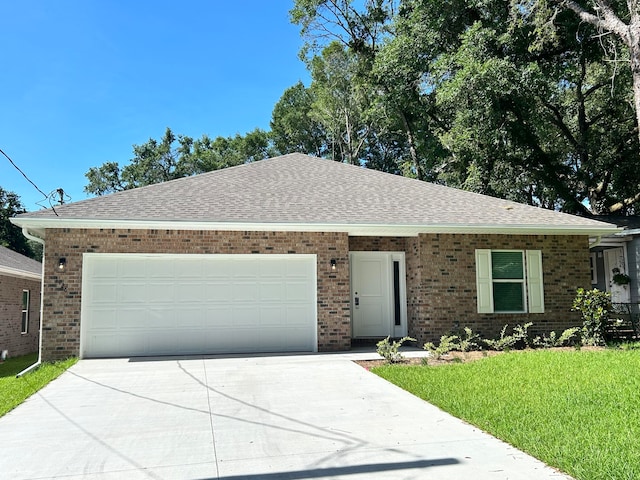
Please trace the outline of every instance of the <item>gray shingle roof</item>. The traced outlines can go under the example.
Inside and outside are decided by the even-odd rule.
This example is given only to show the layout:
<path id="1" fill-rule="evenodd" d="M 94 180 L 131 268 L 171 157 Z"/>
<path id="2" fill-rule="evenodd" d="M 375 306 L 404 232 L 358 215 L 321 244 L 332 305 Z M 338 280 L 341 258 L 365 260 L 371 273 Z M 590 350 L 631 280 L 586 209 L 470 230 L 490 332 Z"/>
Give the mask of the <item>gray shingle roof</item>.
<path id="1" fill-rule="evenodd" d="M 41 275 L 42 271 L 42 264 L 37 261 L 18 253 L 3 246 L 0 246 L 0 274 L 3 272 L 11 272 L 15 271 L 16 273 L 23 272 L 29 274 L 34 274 Z"/>
<path id="2" fill-rule="evenodd" d="M 451 226 L 485 226 L 514 227 L 519 226 L 597 229 L 612 227 L 600 222 L 473 193 L 301 154 L 290 154 L 270 159 L 81 201 L 57 207 L 58 218 L 50 209 L 19 215 L 17 224 L 28 224 L 30 219 L 54 219 L 62 223 L 68 219 L 81 219 L 125 221 L 148 221 L 207 222 L 245 224 L 267 223 L 301 225 L 320 224 L 324 225 Z"/>

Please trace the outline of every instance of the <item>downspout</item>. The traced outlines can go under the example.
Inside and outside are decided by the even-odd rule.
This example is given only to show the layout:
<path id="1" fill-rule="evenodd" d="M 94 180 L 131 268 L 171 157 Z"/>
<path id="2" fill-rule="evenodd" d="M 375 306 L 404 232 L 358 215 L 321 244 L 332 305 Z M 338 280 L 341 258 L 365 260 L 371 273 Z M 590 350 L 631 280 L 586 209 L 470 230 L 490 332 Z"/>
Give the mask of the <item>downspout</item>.
<path id="1" fill-rule="evenodd" d="M 589 246 L 590 249 L 596 247 L 601 243 L 602 239 L 602 235 L 598 235 L 596 238 L 596 240 L 591 244 Z"/>
<path id="2" fill-rule="evenodd" d="M 29 233 L 27 228 L 23 226 L 22 231 L 23 235 L 28 239 L 36 242 L 42 244 L 43 248 L 43 256 L 41 278 L 40 307 L 40 315 L 39 338 L 38 360 L 33 365 L 29 366 L 17 374 L 16 379 L 39 367 L 42 361 L 43 317 L 43 302 L 44 290 L 45 268 L 45 240 Z"/>

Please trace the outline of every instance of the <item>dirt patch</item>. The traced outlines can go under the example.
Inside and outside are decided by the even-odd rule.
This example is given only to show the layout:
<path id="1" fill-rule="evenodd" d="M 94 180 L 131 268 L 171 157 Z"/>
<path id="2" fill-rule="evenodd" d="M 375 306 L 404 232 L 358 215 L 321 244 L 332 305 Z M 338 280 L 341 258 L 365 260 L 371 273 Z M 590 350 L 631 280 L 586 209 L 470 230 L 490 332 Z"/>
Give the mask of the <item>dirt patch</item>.
<path id="1" fill-rule="evenodd" d="M 466 363 L 501 354 L 505 352 L 491 351 L 472 351 L 470 352 L 451 352 L 438 359 L 432 358 L 428 358 L 428 365 L 433 366 L 444 365 L 454 363 Z M 404 359 L 396 364 L 403 365 L 424 365 L 424 361 L 427 360 L 427 357 L 410 357 Z M 362 360 L 356 361 L 356 363 L 368 369 L 377 366 L 386 364 L 385 359 L 378 359 L 374 360 Z"/>
<path id="2" fill-rule="evenodd" d="M 454 351 L 442 356 L 440 359 L 428 358 L 428 366 L 438 366 L 456 363 L 467 363 L 506 353 L 501 351 L 492 351 L 482 351 L 460 352 Z M 354 362 L 367 369 L 386 364 L 383 358 L 374 360 L 359 360 Z M 398 363 L 400 365 L 424 365 L 427 357 L 409 357 Z M 580 351 L 597 351 L 604 350 L 605 347 L 582 346 Z M 576 351 L 575 347 L 559 347 L 546 350 L 559 351 Z M 531 351 L 533 350 L 512 350 L 513 353 Z"/>

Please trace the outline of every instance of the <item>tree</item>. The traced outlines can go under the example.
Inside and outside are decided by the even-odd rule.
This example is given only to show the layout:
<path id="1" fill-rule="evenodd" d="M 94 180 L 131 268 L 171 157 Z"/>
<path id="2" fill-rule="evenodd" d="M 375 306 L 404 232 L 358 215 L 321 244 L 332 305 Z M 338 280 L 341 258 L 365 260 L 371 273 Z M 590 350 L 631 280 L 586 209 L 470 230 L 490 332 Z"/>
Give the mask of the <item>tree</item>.
<path id="1" fill-rule="evenodd" d="M 318 157 L 324 157 L 329 151 L 329 142 L 326 132 L 322 123 L 313 118 L 312 112 L 315 96 L 311 88 L 306 88 L 302 82 L 299 82 L 287 89 L 274 107 L 270 124 L 271 130 L 270 134 L 276 149 L 280 154 L 299 152 L 314 155 Z"/>
<path id="2" fill-rule="evenodd" d="M 559 9 L 571 10 L 582 21 L 596 27 L 599 35 L 613 34 L 623 46 L 628 49 L 628 60 L 633 81 L 633 95 L 638 133 L 640 138 L 640 0 L 628 0 L 624 2 L 612 2 L 605 0 L 576 1 L 572 0 L 546 0 Z M 539 8 L 545 6 L 545 0 L 541 0 Z M 629 19 L 627 23 L 622 19 Z"/>
<path id="3" fill-rule="evenodd" d="M 364 93 L 356 72 L 358 67 L 357 58 L 347 49 L 337 42 L 333 42 L 324 49 L 321 55 L 314 57 L 311 61 L 310 67 L 313 80 L 311 88 L 314 98 L 310 115 L 325 127 L 330 144 L 331 157 L 336 160 L 354 164 L 360 164 L 367 138 L 372 128 L 371 124 L 365 116 L 365 111 L 368 106 L 368 98 Z"/>
<path id="4" fill-rule="evenodd" d="M 421 70 L 422 97 L 435 98 L 435 106 L 428 110 L 438 137 L 446 152 L 438 169 L 438 178 L 450 185 L 550 208 L 576 213 L 604 213 L 616 208 L 621 192 L 628 188 L 629 182 L 622 182 L 618 174 L 622 165 L 632 165 L 629 155 L 637 145 L 629 119 L 629 110 L 624 99 L 624 76 L 620 76 L 618 84 L 611 88 L 608 80 L 614 67 L 603 59 L 603 52 L 589 31 L 583 29 L 576 35 L 576 20 L 564 15 L 554 43 L 531 44 L 538 26 L 525 12 L 502 1 L 479 2 L 458 0 L 443 4 L 434 0 L 408 0 L 399 14 L 397 33 L 391 44 L 402 41 L 413 46 L 414 58 L 421 59 L 409 68 Z M 627 180 L 640 178 L 627 170 Z"/>
<path id="5" fill-rule="evenodd" d="M 42 256 L 41 248 L 35 248 L 29 240 L 23 235 L 21 229 L 10 222 L 9 218 L 13 217 L 26 211 L 22 204 L 18 195 L 13 192 L 7 191 L 0 187 L 0 245 L 8 248 L 20 254 L 41 260 Z"/>
<path id="6" fill-rule="evenodd" d="M 601 46 L 611 52 L 610 61 L 616 62 L 623 60 L 629 64 L 632 81 L 628 87 L 632 95 L 635 114 L 635 133 L 640 140 L 640 0 L 629 0 L 625 2 L 612 2 L 608 0 L 593 0 L 585 1 L 563 0 L 538 0 L 534 1 L 518 2 L 521 10 L 527 12 L 531 12 L 535 15 L 543 41 L 554 37 L 559 12 L 568 11 L 576 15 L 579 20 L 594 27 L 593 37 L 599 40 Z M 640 201 L 640 186 L 636 183 L 632 191 L 628 192 L 629 196 L 622 198 L 607 209 L 611 211 L 625 211 L 632 207 Z M 610 179 L 604 178 L 593 192 L 598 193 L 607 187 Z M 616 82 L 616 70 L 612 74 L 612 82 Z M 549 35 L 550 26 L 552 31 Z"/>
<path id="7" fill-rule="evenodd" d="M 133 146 L 134 158 L 122 168 L 118 162 L 107 162 L 99 167 L 92 167 L 85 175 L 89 181 L 84 190 L 90 194 L 101 195 L 171 180 L 270 157 L 275 153 L 267 132 L 257 129 L 242 136 L 209 138 L 206 134 L 195 140 L 188 136 L 176 135 L 168 127 L 161 140 L 150 139 L 145 144 Z"/>

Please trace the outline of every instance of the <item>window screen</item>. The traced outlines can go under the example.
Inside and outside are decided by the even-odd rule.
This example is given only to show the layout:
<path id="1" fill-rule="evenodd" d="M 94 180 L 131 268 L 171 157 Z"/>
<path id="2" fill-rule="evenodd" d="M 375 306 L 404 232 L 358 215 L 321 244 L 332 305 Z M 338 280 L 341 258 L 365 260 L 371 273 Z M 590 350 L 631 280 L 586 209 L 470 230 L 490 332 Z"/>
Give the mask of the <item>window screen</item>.
<path id="1" fill-rule="evenodd" d="M 494 311 L 499 312 L 521 312 L 525 310 L 524 297 L 524 269 L 523 252 L 516 251 L 516 252 L 495 251 L 491 253 L 492 263 L 493 294 L 494 302 Z"/>

